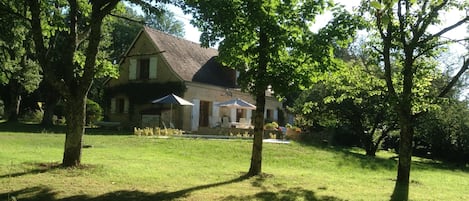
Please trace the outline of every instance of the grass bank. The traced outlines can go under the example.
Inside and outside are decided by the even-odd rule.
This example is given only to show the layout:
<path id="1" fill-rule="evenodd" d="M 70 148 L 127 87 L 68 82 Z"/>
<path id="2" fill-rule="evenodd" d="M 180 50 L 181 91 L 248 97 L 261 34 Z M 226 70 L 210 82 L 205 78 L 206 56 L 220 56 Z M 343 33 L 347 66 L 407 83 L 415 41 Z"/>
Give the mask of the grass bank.
<path id="1" fill-rule="evenodd" d="M 83 149 L 82 159 L 83 167 L 72 169 L 56 168 L 62 158 L 64 134 L 10 132 L 0 131 L 0 200 L 5 200 L 14 196 L 17 200 L 86 200 L 94 201 L 115 200 L 262 200 L 388 200 L 393 189 L 396 167 L 395 155 L 388 152 L 379 152 L 377 158 L 366 157 L 358 150 L 304 145 L 296 143 L 288 144 L 264 144 L 263 167 L 264 175 L 248 179 L 241 176 L 248 170 L 252 144 L 250 140 L 163 139 L 124 135 L 85 135 L 84 140 L 86 144 L 92 144 L 93 148 Z M 411 175 L 412 180 L 410 198 L 414 200 L 469 200 L 469 168 L 415 158 Z"/>

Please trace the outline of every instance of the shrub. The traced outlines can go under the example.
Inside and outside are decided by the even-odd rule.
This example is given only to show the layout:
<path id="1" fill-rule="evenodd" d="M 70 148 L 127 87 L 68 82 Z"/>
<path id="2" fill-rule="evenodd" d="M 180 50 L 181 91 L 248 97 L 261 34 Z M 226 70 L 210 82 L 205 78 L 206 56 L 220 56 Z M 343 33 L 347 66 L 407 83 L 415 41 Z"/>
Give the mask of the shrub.
<path id="1" fill-rule="evenodd" d="M 103 110 L 101 106 L 97 103 L 89 99 L 87 99 L 86 108 L 86 122 L 88 125 L 92 125 L 96 122 L 102 120 L 103 116 Z"/>
<path id="2" fill-rule="evenodd" d="M 44 114 L 44 112 L 40 110 L 27 110 L 21 114 L 20 121 L 33 123 L 37 123 L 41 122 Z"/>
<path id="3" fill-rule="evenodd" d="M 152 135 L 159 136 L 165 136 L 182 135 L 183 133 L 183 131 L 178 129 L 166 128 L 161 128 L 157 127 L 153 128 L 146 127 L 144 128 L 140 128 L 134 127 L 134 135 L 139 136 L 154 136 Z"/>
<path id="4" fill-rule="evenodd" d="M 276 122 L 273 122 L 265 124 L 264 129 L 267 130 L 277 130 L 279 126 Z"/>

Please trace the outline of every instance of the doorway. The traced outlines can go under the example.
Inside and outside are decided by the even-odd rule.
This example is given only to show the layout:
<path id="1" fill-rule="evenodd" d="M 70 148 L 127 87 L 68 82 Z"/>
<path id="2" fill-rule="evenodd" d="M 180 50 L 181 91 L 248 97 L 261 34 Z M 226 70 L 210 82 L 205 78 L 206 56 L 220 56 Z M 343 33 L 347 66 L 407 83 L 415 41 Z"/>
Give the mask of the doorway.
<path id="1" fill-rule="evenodd" d="M 200 101 L 199 119 L 199 127 L 208 127 L 209 125 L 210 106 L 210 102 L 208 101 Z"/>

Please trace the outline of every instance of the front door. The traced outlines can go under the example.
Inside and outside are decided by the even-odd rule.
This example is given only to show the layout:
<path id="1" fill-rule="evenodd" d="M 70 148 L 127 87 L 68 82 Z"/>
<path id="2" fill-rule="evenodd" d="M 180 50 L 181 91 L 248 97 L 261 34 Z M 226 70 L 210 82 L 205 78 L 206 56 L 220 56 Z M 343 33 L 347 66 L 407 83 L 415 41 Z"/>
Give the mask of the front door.
<path id="1" fill-rule="evenodd" d="M 199 126 L 202 127 L 208 127 L 209 125 L 210 106 L 210 102 L 206 101 L 200 101 L 199 121 Z"/>

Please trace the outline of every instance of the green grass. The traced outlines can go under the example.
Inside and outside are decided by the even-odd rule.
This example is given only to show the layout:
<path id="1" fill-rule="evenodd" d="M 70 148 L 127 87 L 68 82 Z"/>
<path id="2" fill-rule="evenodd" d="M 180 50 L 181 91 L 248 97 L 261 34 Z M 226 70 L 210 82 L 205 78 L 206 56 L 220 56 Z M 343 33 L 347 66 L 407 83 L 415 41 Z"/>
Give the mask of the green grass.
<path id="1" fill-rule="evenodd" d="M 85 135 L 84 140 L 86 144 L 92 144 L 93 148 L 83 149 L 82 161 L 83 167 L 72 169 L 56 168 L 62 158 L 64 135 L 47 132 L 29 133 L 0 131 L 0 200 L 7 200 L 13 196 L 18 200 L 88 200 L 92 201 L 113 200 L 276 200 L 388 200 L 392 192 L 396 173 L 396 162 L 393 158 L 394 154 L 387 152 L 379 152 L 377 158 L 366 157 L 360 150 L 298 144 L 274 144 L 264 143 L 263 166 L 264 175 L 252 178 L 241 177 L 248 171 L 252 142 L 248 140 L 161 139 L 126 135 Z M 410 198 L 414 200 L 469 200 L 469 168 L 415 158 L 411 175 Z"/>

